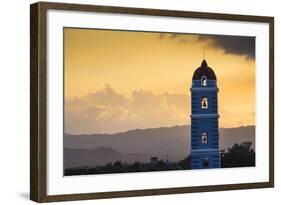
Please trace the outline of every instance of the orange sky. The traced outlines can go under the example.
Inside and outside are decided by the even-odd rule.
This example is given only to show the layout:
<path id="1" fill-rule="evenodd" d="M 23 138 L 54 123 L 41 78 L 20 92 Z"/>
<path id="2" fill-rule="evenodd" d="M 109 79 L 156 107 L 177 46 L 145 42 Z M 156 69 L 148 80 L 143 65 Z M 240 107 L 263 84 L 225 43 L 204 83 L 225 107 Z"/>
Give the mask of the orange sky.
<path id="1" fill-rule="evenodd" d="M 219 89 L 219 103 L 220 127 L 233 127 L 255 124 L 255 60 L 240 53 L 228 52 L 221 46 L 213 42 L 212 38 L 202 40 L 195 34 L 176 35 L 145 32 L 112 31 L 88 29 L 76 29 L 64 28 L 65 78 L 65 132 L 76 134 L 83 133 L 113 133 L 132 129 L 154 127 L 181 125 L 190 123 L 190 90 L 192 75 L 196 68 L 200 65 L 203 58 L 203 48 L 205 52 L 205 57 L 209 65 L 216 73 Z"/>

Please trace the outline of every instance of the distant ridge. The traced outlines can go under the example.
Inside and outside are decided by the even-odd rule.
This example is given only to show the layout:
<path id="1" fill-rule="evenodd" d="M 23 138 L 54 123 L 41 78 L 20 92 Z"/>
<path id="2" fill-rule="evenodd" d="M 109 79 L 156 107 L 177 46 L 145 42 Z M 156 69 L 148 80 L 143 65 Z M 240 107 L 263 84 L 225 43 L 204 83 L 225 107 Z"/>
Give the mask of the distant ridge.
<path id="1" fill-rule="evenodd" d="M 150 156 L 147 154 L 128 154 L 122 153 L 116 150 L 109 147 L 96 147 L 98 148 L 90 149 L 77 149 L 65 148 L 64 151 L 64 155 L 66 156 L 64 160 L 64 164 L 65 168 L 74 167 L 92 166 L 101 165 L 119 160 L 123 162 L 132 163 L 136 161 L 148 161 Z"/>
<path id="2" fill-rule="evenodd" d="M 173 161 L 182 159 L 190 153 L 190 125 L 185 125 L 183 126 L 166 127 L 130 130 L 126 132 L 111 134 L 86 134 L 78 135 L 64 134 L 64 162 L 66 167 L 88 165 L 104 164 L 106 162 L 121 160 L 129 162 L 136 161 L 145 161 L 149 160 L 151 156 L 155 156 Z M 255 148 L 255 126 L 242 126 L 244 127 L 230 128 L 220 128 L 220 149 L 227 149 L 236 143 L 240 143 L 243 141 L 249 141 L 253 143 L 253 148 Z"/>

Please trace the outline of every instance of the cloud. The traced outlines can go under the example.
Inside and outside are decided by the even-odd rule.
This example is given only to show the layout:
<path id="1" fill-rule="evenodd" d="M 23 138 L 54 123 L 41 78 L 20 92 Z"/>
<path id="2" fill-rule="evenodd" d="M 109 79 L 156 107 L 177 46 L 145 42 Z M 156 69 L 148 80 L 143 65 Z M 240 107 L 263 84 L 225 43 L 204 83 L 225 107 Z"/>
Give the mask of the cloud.
<path id="1" fill-rule="evenodd" d="M 83 97 L 79 98 L 69 98 L 65 100 L 65 132 L 74 134 L 89 133 L 113 133 L 125 131 L 132 129 L 153 127 L 170 126 L 185 124 L 189 123 L 189 117 L 185 114 L 190 112 L 190 106 L 189 97 L 185 94 L 170 94 L 166 93 L 160 94 L 154 94 L 151 92 L 143 90 L 136 90 L 132 92 L 130 96 L 126 96 L 119 93 L 108 85 L 107 85 L 101 90 L 90 93 Z"/>
<path id="2" fill-rule="evenodd" d="M 209 41 L 212 46 L 223 49 L 225 53 L 246 56 L 247 58 L 254 59 L 255 57 L 255 37 L 236 36 L 218 35 L 199 35 L 198 37 L 198 41 Z"/>
<path id="3" fill-rule="evenodd" d="M 242 56 L 244 56 L 250 59 L 255 59 L 255 37 L 242 36 L 220 35 L 206 35 L 202 34 L 202 35 L 193 34 L 187 35 L 189 34 L 163 34 L 163 33 L 159 35 L 159 39 L 167 39 L 174 40 L 180 44 L 188 44 L 195 41 L 203 43 L 208 45 L 209 46 L 221 49 L 227 54 L 232 54 Z"/>
<path id="4" fill-rule="evenodd" d="M 119 93 L 107 84 L 104 88 L 98 91 L 89 93 L 83 97 L 77 98 L 69 98 L 65 99 L 65 132 L 72 134 L 110 133 L 124 132 L 128 130 L 137 129 L 142 129 L 156 127 L 166 127 L 178 125 L 189 124 L 190 122 L 190 97 L 186 94 L 168 94 L 170 93 L 155 94 L 146 90 L 135 90 L 128 96 Z M 220 127 L 234 127 L 251 124 L 255 124 L 254 120 L 255 112 L 235 112 L 219 107 L 220 121 Z"/>

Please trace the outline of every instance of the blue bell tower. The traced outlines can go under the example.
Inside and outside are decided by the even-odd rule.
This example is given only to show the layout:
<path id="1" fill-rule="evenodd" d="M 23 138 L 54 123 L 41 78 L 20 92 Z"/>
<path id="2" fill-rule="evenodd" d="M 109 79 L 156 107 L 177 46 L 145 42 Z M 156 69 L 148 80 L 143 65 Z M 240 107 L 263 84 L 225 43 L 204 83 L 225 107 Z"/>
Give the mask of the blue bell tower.
<path id="1" fill-rule="evenodd" d="M 203 60 L 200 67 L 196 69 L 193 75 L 192 81 L 191 94 L 191 123 L 191 169 L 218 168 L 220 167 L 219 137 L 218 122 L 219 115 L 218 114 L 218 98 L 217 94 L 218 92 L 216 76 L 213 70 L 207 64 L 206 60 Z"/>

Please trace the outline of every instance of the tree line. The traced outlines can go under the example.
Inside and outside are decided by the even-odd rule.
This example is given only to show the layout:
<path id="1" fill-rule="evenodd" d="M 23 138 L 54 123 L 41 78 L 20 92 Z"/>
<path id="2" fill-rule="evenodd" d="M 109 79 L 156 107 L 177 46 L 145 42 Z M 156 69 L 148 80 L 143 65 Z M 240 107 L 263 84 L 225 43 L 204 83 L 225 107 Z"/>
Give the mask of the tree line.
<path id="1" fill-rule="evenodd" d="M 152 157 L 150 162 L 140 162 L 128 163 L 120 161 L 117 161 L 98 166 L 93 167 L 89 167 L 85 166 L 86 167 L 69 168 L 64 171 L 65 176 L 76 175 L 104 174 L 113 173 L 118 173 L 141 172 L 157 171 L 180 170 L 186 170 L 191 169 L 191 157 L 190 155 L 185 158 L 177 162 L 171 162 L 167 160 L 159 160 L 155 157 Z M 253 143 L 249 142 L 243 142 L 240 144 L 235 144 L 230 148 L 221 151 L 221 168 L 234 167 L 244 167 L 255 166 L 255 151 L 251 148 Z"/>

